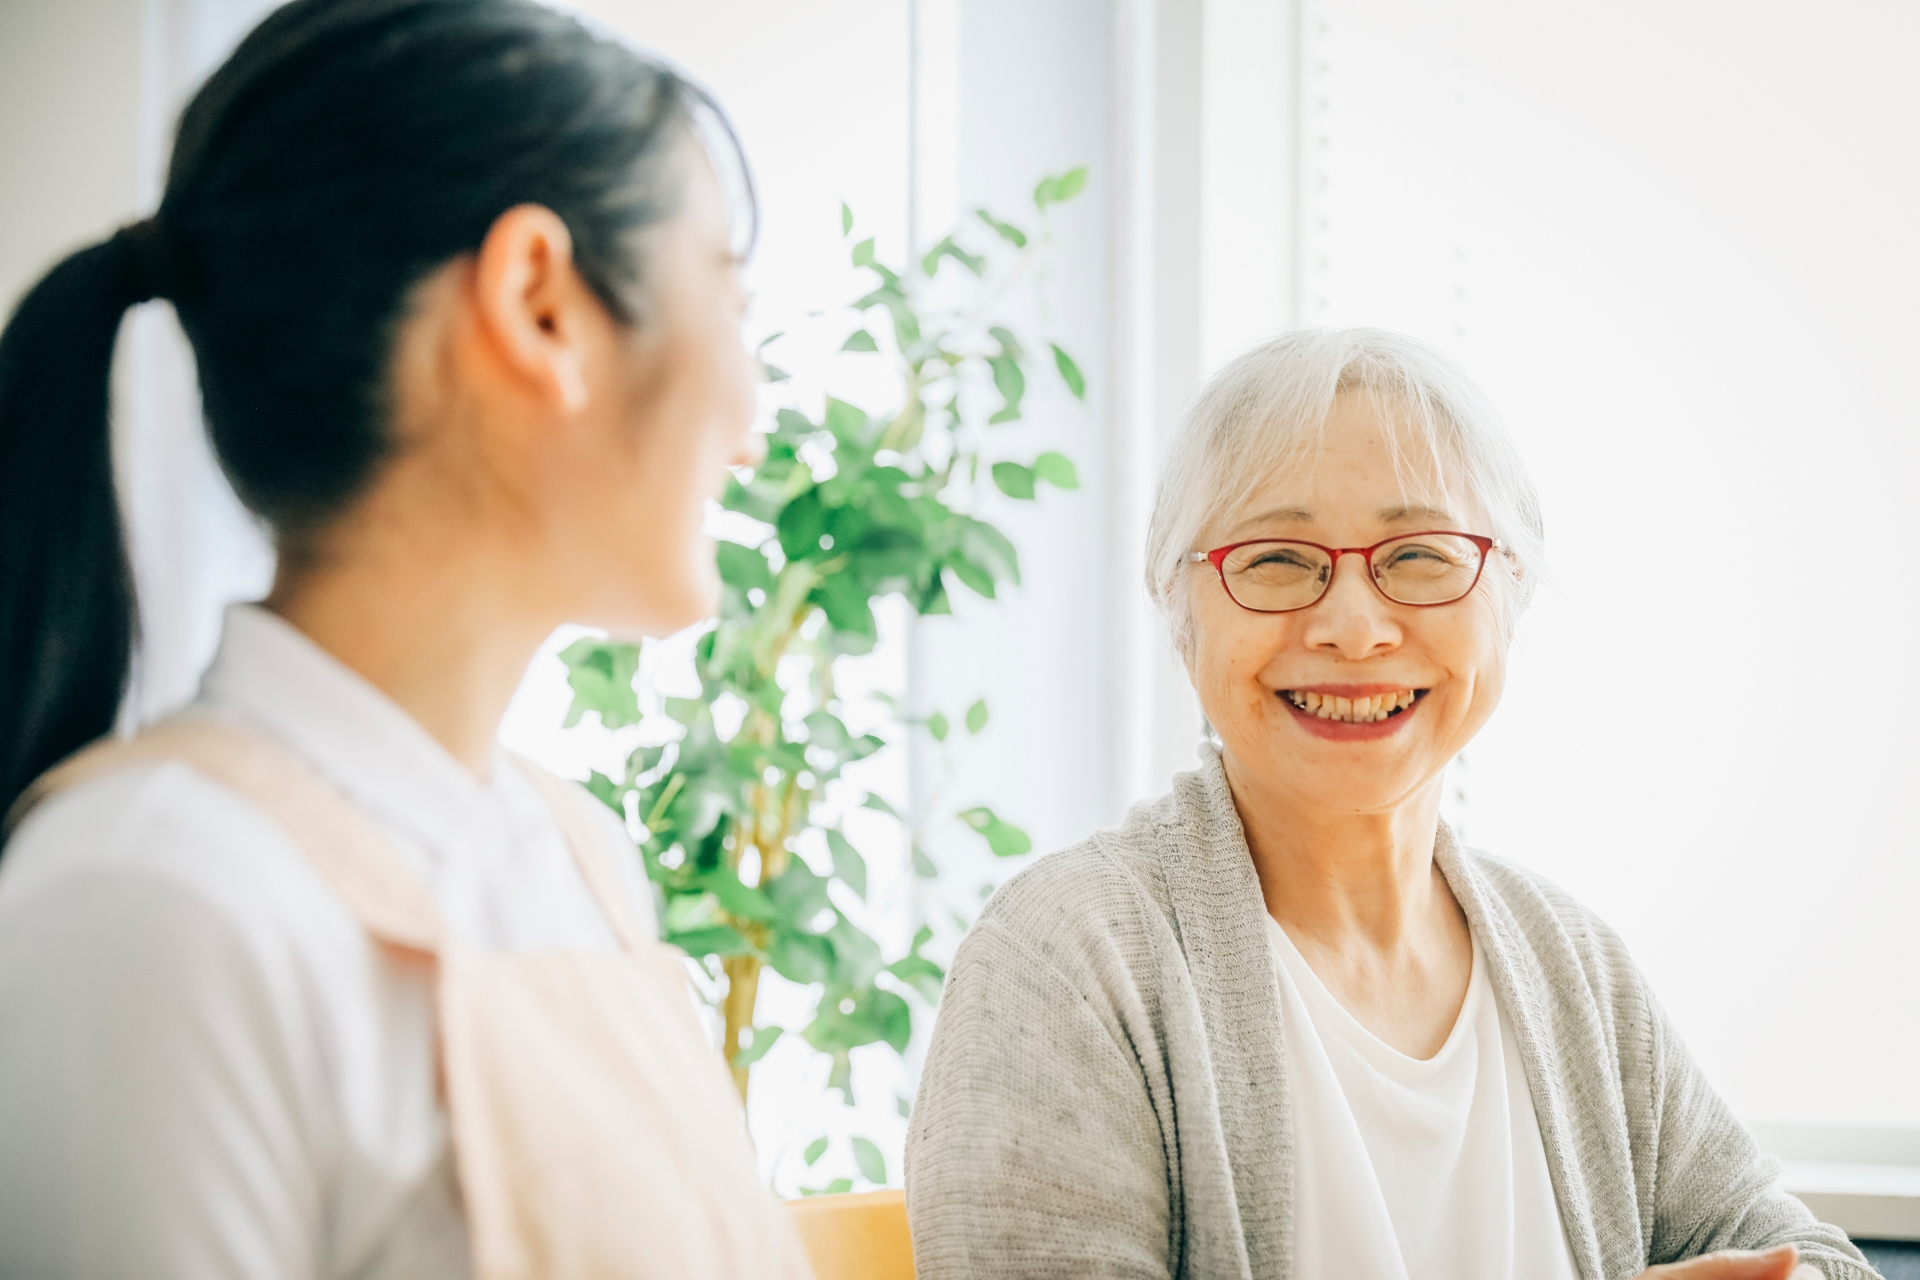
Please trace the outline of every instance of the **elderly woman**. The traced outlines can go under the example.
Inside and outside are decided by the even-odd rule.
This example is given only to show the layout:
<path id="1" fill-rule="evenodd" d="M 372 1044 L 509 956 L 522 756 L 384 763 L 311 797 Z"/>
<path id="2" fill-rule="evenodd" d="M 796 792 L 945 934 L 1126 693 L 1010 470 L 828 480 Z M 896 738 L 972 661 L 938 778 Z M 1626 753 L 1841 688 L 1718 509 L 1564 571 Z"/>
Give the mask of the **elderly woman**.
<path id="1" fill-rule="evenodd" d="M 1872 1277 L 1861 1254 L 1776 1185 L 1775 1168 L 1710 1088 L 1613 931 L 1557 888 L 1524 869 L 1460 847 L 1439 816 L 1444 771 L 1497 707 L 1513 628 L 1538 576 L 1542 528 L 1532 484 L 1482 394 L 1443 356 L 1379 330 L 1291 333 L 1246 353 L 1205 388 L 1174 446 L 1149 531 L 1148 576 L 1216 738 L 1168 796 L 1136 807 L 1119 827 L 1040 861 L 995 894 L 955 958 L 907 1142 L 908 1205 L 921 1277 L 1298 1277 L 1304 1280 L 1763 1280 Z"/>

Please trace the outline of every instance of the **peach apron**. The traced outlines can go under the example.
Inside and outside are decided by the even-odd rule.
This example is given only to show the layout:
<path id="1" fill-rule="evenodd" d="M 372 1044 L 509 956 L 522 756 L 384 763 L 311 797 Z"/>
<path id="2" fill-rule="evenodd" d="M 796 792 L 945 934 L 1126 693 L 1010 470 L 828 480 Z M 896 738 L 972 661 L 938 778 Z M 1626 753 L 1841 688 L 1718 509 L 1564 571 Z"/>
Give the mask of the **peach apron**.
<path id="1" fill-rule="evenodd" d="M 529 764 L 524 766 L 554 811 L 589 888 L 621 944 L 614 950 L 482 950 L 467 943 L 441 917 L 427 889 L 372 821 L 304 764 L 261 736 L 224 722 L 182 716 L 126 741 L 97 744 L 50 771 L 20 800 L 10 826 L 36 801 L 92 775 L 137 762 L 181 761 L 255 803 L 287 831 L 374 939 L 387 946 L 436 958 L 442 1079 L 478 1280 L 706 1280 L 803 1280 L 811 1274 L 796 1233 L 756 1173 L 736 1092 L 698 1022 L 680 954 L 641 933 L 583 791 Z"/>

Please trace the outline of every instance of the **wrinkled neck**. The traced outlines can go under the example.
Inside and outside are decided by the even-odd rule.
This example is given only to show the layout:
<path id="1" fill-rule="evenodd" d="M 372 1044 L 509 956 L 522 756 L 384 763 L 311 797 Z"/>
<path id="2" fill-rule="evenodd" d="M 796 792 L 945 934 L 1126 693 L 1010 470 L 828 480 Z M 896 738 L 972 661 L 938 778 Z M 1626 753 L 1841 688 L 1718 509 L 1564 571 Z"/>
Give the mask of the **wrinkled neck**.
<path id="1" fill-rule="evenodd" d="M 1438 778 L 1393 808 L 1361 813 L 1339 812 L 1317 807 L 1251 773 L 1226 751 L 1222 760 L 1269 914 L 1292 934 L 1341 951 L 1357 944 L 1388 953 L 1403 950 L 1431 932 L 1436 920 L 1459 911 L 1434 863 L 1442 780 Z"/>

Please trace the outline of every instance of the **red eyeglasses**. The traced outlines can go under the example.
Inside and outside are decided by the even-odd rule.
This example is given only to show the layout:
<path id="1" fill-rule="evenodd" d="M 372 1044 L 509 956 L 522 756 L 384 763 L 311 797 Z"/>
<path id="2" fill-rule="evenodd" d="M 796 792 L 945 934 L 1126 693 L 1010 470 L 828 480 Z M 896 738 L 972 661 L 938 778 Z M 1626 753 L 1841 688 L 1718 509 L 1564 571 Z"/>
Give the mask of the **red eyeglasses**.
<path id="1" fill-rule="evenodd" d="M 1246 610 L 1264 613 L 1283 613 L 1311 607 L 1327 593 L 1341 555 L 1358 555 L 1367 566 L 1369 579 L 1384 598 L 1398 604 L 1429 607 L 1453 603 L 1467 596 L 1476 587 L 1490 552 L 1507 550 L 1492 537 L 1449 531 L 1430 531 L 1401 535 L 1364 548 L 1334 548 L 1300 540 L 1264 539 L 1237 543 L 1207 551 L 1189 553 L 1188 560 L 1213 564 L 1229 597 Z"/>

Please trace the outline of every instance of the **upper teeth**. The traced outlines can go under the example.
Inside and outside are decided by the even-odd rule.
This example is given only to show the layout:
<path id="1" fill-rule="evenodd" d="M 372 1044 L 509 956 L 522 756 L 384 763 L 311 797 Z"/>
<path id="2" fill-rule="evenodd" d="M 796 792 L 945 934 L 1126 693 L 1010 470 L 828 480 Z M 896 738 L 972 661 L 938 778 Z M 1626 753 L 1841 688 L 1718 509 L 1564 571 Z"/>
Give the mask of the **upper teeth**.
<path id="1" fill-rule="evenodd" d="M 1317 693 L 1287 690 L 1284 695 L 1297 707 L 1318 718 L 1359 723 L 1365 723 L 1383 720 L 1391 714 L 1408 706 L 1416 699 L 1417 691 L 1409 689 L 1370 697 L 1354 698 L 1324 696 Z"/>

